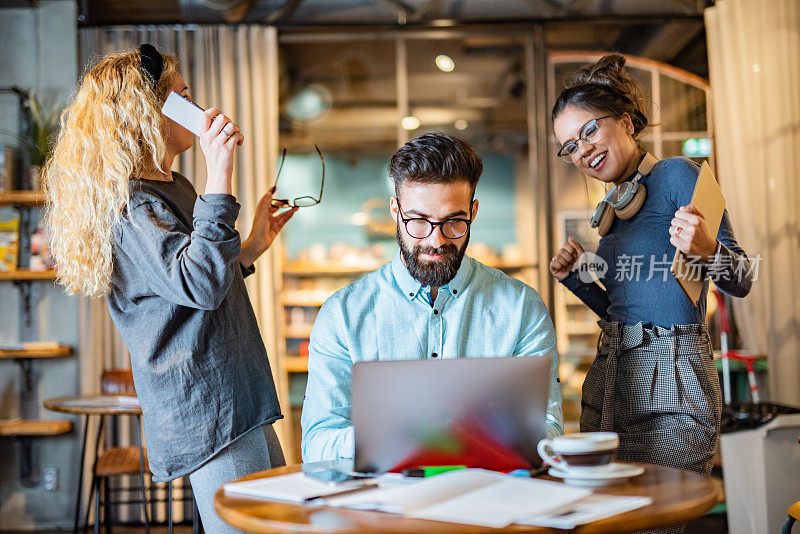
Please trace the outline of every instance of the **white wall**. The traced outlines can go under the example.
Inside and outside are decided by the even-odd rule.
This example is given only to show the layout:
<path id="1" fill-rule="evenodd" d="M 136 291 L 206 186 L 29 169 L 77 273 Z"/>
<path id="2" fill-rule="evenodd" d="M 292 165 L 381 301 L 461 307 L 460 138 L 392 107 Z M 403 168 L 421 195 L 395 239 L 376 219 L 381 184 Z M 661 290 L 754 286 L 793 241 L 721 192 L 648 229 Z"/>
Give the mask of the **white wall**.
<path id="1" fill-rule="evenodd" d="M 64 104 L 75 86 L 78 68 L 77 47 L 76 2 L 72 0 L 41 0 L 36 8 L 0 9 L 0 86 L 14 85 L 34 90 L 45 99 L 57 99 Z M 30 488 L 21 486 L 19 475 L 19 444 L 7 438 L 0 438 L 0 529 L 71 528 L 80 444 L 80 422 L 74 418 L 75 431 L 65 436 L 39 439 L 39 467 L 56 467 L 58 471 L 58 487 L 55 492 L 45 491 L 40 485 Z M 39 320 L 39 339 L 58 341 L 76 347 L 78 342 L 78 301 L 47 282 L 37 282 L 40 286 L 40 300 L 33 305 Z M 64 416 L 46 411 L 40 403 L 50 397 L 78 393 L 78 356 L 37 362 L 40 377 L 37 385 L 38 391 L 39 419 L 60 419 Z M 18 288 L 10 282 L 0 282 L 0 341 L 15 341 L 19 339 L 20 293 Z M 11 361 L 0 361 L 0 419 L 19 416 L 19 386 L 22 376 L 19 365 Z M 10 95 L 0 95 L 0 130 L 16 130 L 18 126 L 18 100 Z M 0 208 L 0 218 L 7 219 L 15 214 L 13 208 Z M 0 136 L 0 144 L 12 141 L 6 136 Z"/>

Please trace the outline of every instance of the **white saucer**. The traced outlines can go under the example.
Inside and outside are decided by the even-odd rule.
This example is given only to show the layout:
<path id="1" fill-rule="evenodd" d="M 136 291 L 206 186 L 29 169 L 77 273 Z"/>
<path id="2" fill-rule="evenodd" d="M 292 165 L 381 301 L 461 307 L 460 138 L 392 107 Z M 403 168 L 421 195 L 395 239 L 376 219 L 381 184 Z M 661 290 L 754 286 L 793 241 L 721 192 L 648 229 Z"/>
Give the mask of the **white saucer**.
<path id="1" fill-rule="evenodd" d="M 564 479 L 567 484 L 582 486 L 602 486 L 623 483 L 632 477 L 637 476 L 643 473 L 645 469 L 640 466 L 617 462 L 613 462 L 605 466 L 589 469 L 578 469 L 564 470 L 553 467 L 549 469 L 548 473 L 552 476 Z"/>

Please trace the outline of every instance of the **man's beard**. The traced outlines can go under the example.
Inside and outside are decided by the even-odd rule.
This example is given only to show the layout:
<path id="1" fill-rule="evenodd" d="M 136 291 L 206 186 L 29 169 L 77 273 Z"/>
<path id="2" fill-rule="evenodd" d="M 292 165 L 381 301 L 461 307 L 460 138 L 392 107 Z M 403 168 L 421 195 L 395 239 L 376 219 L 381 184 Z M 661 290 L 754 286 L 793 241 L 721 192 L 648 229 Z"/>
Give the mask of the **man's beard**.
<path id="1" fill-rule="evenodd" d="M 468 233 L 461 249 L 453 244 L 444 245 L 438 248 L 416 245 L 413 250 L 409 249 L 404 242 L 398 226 L 396 233 L 397 240 L 404 262 L 411 276 L 420 282 L 423 286 L 440 287 L 445 285 L 453 279 L 459 269 L 469 241 Z M 444 254 L 443 258 L 439 260 L 422 260 L 418 257 L 422 254 Z"/>

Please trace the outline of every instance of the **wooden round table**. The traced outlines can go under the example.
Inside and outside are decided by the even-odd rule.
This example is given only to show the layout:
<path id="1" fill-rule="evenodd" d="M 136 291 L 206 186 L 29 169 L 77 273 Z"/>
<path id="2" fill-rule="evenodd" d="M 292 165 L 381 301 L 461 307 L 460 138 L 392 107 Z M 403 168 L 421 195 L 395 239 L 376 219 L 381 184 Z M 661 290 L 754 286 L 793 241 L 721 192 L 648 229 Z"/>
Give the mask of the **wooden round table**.
<path id="1" fill-rule="evenodd" d="M 70 396 L 47 399 L 43 404 L 48 410 L 65 413 L 85 415 L 141 415 L 141 406 L 119 402 L 119 395 L 85 395 L 83 396 Z"/>
<path id="2" fill-rule="evenodd" d="M 221 487 L 216 493 L 214 503 L 216 512 L 229 524 L 244 531 L 258 533 L 320 532 L 333 533 L 402 532 L 425 533 L 527 532 L 544 533 L 563 533 L 563 530 L 521 525 L 511 525 L 504 529 L 494 529 L 476 526 L 412 519 L 393 514 L 328 507 L 306 507 L 298 504 L 254 499 L 227 495 Z M 691 472 L 665 467 L 641 464 L 646 472 L 622 485 L 593 488 L 596 493 L 633 496 L 648 496 L 654 500 L 651 505 L 577 528 L 572 532 L 585 533 L 622 533 L 673 525 L 689 521 L 700 516 L 712 508 L 718 501 L 717 489 L 711 481 Z M 297 472 L 301 465 L 293 465 L 252 474 L 238 480 L 248 480 Z M 559 480 L 545 475 L 542 479 Z"/>
<path id="3" fill-rule="evenodd" d="M 119 415 L 130 415 L 136 417 L 138 430 L 136 434 L 140 460 L 140 480 L 143 496 L 143 502 L 147 502 L 144 495 L 144 466 L 143 461 L 144 455 L 140 438 L 141 432 L 141 417 L 142 411 L 139 405 L 120 402 L 119 395 L 84 395 L 53 398 L 45 400 L 43 404 L 48 410 L 84 416 L 84 424 L 78 483 L 74 516 L 73 532 L 77 533 L 79 529 L 83 482 L 83 474 L 87 453 L 87 441 L 90 416 Z M 101 422 L 98 427 L 95 448 L 95 458 L 98 454 L 104 419 L 101 416 Z M 143 505 L 145 517 L 147 513 L 145 504 Z M 84 522 L 84 529 L 88 520 L 88 516 Z M 127 395 L 122 397 L 131 397 Z"/>

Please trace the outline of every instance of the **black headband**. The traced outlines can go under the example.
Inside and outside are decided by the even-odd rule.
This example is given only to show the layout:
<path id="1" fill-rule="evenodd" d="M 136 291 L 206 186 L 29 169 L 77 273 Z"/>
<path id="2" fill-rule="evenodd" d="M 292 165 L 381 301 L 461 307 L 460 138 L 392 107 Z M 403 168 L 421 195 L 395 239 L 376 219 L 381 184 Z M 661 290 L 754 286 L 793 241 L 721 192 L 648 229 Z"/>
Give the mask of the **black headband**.
<path id="1" fill-rule="evenodd" d="M 163 60 L 161 55 L 153 45 L 145 43 L 145 44 L 140 45 L 139 49 L 141 58 L 141 69 L 143 73 L 151 82 L 155 90 L 162 73 L 163 67 Z"/>

